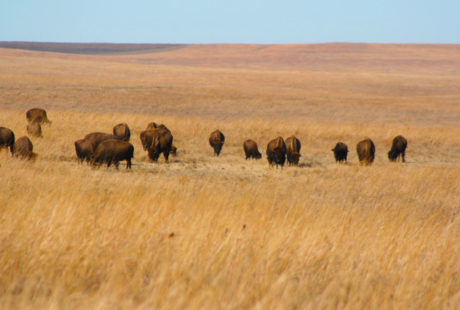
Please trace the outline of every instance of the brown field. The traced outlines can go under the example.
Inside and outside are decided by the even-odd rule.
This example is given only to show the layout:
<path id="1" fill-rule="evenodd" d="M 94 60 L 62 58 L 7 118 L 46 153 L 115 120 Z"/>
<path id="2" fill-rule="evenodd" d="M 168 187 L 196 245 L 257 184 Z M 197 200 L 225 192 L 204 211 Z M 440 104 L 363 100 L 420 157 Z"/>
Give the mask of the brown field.
<path id="1" fill-rule="evenodd" d="M 0 309 L 72 308 L 85 309 L 325 309 L 381 309 L 460 309 L 460 45 L 325 44 L 313 45 L 194 45 L 143 51 L 131 48 L 106 51 L 83 55 L 0 48 L 0 126 L 11 128 L 18 138 L 26 133 L 25 110 L 36 106 L 46 108 L 53 125 L 43 127 L 43 138 L 31 138 L 38 157 L 35 162 L 24 162 L 0 151 Z M 101 167 L 97 169 L 77 163 L 73 143 L 91 131 L 109 132 L 119 121 L 130 124 L 135 154 L 132 170 Z M 166 124 L 172 131 L 179 154 L 169 162 L 149 163 L 138 136 L 150 121 Z M 285 138 L 294 133 L 302 143 L 300 167 L 269 168 L 264 154 L 268 141 L 280 134 Z M 376 160 L 370 168 L 358 165 L 355 145 L 366 136 L 372 138 L 376 146 Z M 388 162 L 387 155 L 393 137 L 400 133 L 409 140 L 405 164 Z M 218 127 L 227 137 L 221 156 L 215 158 L 206 138 Z M 248 137 L 258 142 L 263 159 L 244 161 L 242 143 Z M 347 143 L 350 150 L 348 164 L 336 164 L 330 149 L 339 141 Z"/>

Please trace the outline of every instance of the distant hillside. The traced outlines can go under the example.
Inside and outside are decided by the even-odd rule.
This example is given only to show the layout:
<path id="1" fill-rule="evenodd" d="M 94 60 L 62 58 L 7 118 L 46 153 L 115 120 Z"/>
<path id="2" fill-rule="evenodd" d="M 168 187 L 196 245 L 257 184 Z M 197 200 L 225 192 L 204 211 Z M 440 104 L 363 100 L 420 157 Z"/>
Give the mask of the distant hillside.
<path id="1" fill-rule="evenodd" d="M 182 48 L 188 45 L 183 44 L 127 44 L 105 43 L 59 43 L 37 42 L 0 42 L 0 48 L 6 48 L 39 51 L 75 54 L 96 55 L 113 55 L 128 54 L 151 53 L 173 50 Z"/>

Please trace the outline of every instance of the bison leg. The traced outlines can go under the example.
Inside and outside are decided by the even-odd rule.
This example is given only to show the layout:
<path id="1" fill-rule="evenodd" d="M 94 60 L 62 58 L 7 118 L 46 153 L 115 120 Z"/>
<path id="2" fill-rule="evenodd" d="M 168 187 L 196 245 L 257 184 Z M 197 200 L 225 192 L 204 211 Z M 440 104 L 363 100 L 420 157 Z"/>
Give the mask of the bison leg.
<path id="1" fill-rule="evenodd" d="M 406 150 L 402 151 L 401 156 L 403 164 L 405 161 L 405 151 Z"/>
<path id="2" fill-rule="evenodd" d="M 126 169 L 131 169 L 131 159 L 129 158 L 125 161 L 127 162 L 126 167 Z"/>
<path id="3" fill-rule="evenodd" d="M 169 161 L 169 150 L 167 150 L 163 152 L 164 157 L 166 162 L 168 163 Z"/>

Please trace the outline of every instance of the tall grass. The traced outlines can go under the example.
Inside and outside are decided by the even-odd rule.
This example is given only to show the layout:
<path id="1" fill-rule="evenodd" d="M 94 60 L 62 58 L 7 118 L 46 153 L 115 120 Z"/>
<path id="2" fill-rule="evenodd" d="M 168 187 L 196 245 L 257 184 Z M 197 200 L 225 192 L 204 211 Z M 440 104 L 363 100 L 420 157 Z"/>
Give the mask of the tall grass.
<path id="1" fill-rule="evenodd" d="M 36 105 L 46 107 L 53 126 L 43 126 L 43 138 L 31 138 L 38 157 L 35 162 L 17 160 L 2 150 L 0 160 L 0 308 L 11 309 L 62 308 L 139 309 L 248 309 L 329 308 L 458 309 L 460 305 L 460 129 L 453 87 L 458 81 L 458 76 L 412 76 L 409 83 L 433 86 L 427 97 L 398 86 L 408 76 L 345 74 L 336 76 L 323 89 L 315 89 L 335 74 L 327 73 L 262 71 L 228 69 L 152 66 L 115 62 L 116 58 L 101 58 L 101 62 L 84 56 L 51 56 L 43 58 L 34 55 L 0 51 L 6 56 L 0 64 L 0 77 L 5 95 L 0 98 L 0 125 L 13 129 L 17 138 L 26 134 L 25 110 Z M 97 169 L 77 162 L 73 142 L 91 131 L 109 132 L 120 121 L 130 125 L 135 151 L 132 170 L 101 167 Z M 166 124 L 172 131 L 179 154 L 169 162 L 150 163 L 137 136 L 150 121 Z M 302 141 L 300 167 L 270 168 L 264 156 L 267 142 L 278 135 L 285 137 L 294 134 Z M 368 135 L 376 144 L 376 160 L 371 167 L 359 166 L 355 150 L 356 143 Z M 388 162 L 387 154 L 394 136 L 402 134 L 409 140 L 405 164 Z M 218 127 L 227 137 L 220 157 L 215 157 L 206 139 Z M 247 138 L 256 140 L 264 159 L 244 161 L 242 145 Z M 339 141 L 347 143 L 350 150 L 348 164 L 335 164 L 331 148 Z M 392 90 L 407 92 L 400 102 L 392 103 Z M 159 86 L 151 100 L 149 87 L 155 82 Z M 445 105 L 441 105 L 443 89 L 450 89 Z M 371 76 L 376 85 L 360 85 Z M 381 95 L 369 95 L 380 86 Z"/>

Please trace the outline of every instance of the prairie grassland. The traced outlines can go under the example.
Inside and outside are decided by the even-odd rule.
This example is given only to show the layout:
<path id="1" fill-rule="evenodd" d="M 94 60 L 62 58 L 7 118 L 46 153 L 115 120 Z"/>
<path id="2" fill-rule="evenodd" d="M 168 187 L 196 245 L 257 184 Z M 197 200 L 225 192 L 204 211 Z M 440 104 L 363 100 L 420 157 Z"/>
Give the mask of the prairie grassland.
<path id="1" fill-rule="evenodd" d="M 191 46 L 189 55 L 186 49 L 148 55 L 82 56 L 0 49 L 0 126 L 10 127 L 18 137 L 26 134 L 25 111 L 37 105 L 46 108 L 53 125 L 43 127 L 44 137 L 32 139 L 38 157 L 35 162 L 23 162 L 0 151 L 0 307 L 11 309 L 51 308 L 268 309 L 369 308 L 456 309 L 460 308 L 460 79 L 456 66 L 459 56 L 448 48 L 407 49 L 428 63 L 442 54 L 442 64 L 452 64 L 455 69 L 444 71 L 402 61 L 391 54 L 401 47 L 373 46 L 385 51 L 365 57 L 374 63 L 385 62 L 389 70 L 363 64 L 344 70 L 331 71 L 331 65 L 319 57 L 314 71 L 302 66 L 296 70 L 287 70 L 280 61 L 301 47 L 280 47 L 266 60 L 255 60 L 219 46 L 211 62 L 205 64 L 208 46 Z M 95 169 L 76 161 L 73 142 L 91 131 L 108 132 L 118 122 L 127 122 L 131 128 L 135 155 L 132 170 L 109 168 Z M 172 130 L 179 155 L 169 162 L 150 163 L 137 136 L 151 120 L 165 124 Z M 269 168 L 265 158 L 265 146 L 271 138 L 295 134 L 302 142 L 300 167 Z M 372 167 L 358 166 L 354 145 L 367 135 L 375 141 L 377 153 Z M 386 155 L 394 135 L 403 134 L 409 141 L 406 164 L 389 163 Z M 344 56 L 335 44 L 330 52 L 319 50 L 317 57 L 328 53 L 345 67 L 347 58 L 357 59 L 363 52 L 345 45 Z M 227 136 L 221 157 L 213 156 L 207 140 L 209 133 L 218 128 Z M 242 143 L 247 137 L 256 140 L 264 157 L 261 161 L 244 161 Z M 339 140 L 349 144 L 349 163 L 336 165 L 330 150 Z M 303 46 L 311 54 L 316 47 Z"/>

